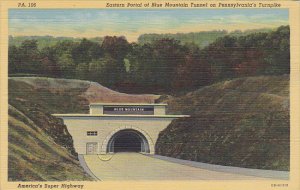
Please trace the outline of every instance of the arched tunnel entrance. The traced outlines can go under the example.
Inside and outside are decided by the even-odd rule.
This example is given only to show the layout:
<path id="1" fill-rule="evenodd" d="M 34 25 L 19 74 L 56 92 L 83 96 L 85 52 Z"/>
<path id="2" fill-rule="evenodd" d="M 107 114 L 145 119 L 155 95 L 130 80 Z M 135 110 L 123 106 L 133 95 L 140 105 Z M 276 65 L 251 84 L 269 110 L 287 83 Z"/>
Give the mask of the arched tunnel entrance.
<path id="1" fill-rule="evenodd" d="M 135 130 L 131 129 L 126 129 L 119 131 L 112 136 L 108 143 L 107 152 L 111 153 L 118 152 L 135 152 L 150 153 L 149 144 L 145 136 L 141 133 Z"/>

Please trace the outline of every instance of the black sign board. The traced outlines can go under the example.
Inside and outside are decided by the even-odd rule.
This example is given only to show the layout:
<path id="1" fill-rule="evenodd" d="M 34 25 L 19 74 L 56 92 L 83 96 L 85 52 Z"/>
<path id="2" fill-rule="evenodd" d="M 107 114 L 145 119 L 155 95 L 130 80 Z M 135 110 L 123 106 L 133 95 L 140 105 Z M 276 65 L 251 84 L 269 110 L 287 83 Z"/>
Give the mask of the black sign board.
<path id="1" fill-rule="evenodd" d="M 154 107 L 152 106 L 104 106 L 103 109 L 103 114 L 121 115 L 154 115 Z"/>

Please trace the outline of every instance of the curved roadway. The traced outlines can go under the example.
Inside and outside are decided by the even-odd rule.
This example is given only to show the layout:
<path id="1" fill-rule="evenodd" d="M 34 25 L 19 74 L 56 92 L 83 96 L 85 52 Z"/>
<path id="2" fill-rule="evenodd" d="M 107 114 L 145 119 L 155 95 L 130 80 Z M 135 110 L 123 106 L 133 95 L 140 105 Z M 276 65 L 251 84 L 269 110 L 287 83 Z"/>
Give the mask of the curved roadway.
<path id="1" fill-rule="evenodd" d="M 86 164 L 95 177 L 103 181 L 118 180 L 240 180 L 264 180 L 270 178 L 264 177 L 251 176 L 251 171 L 249 176 L 245 172 L 242 174 L 234 171 L 236 169 L 231 169 L 232 171 L 221 171 L 208 169 L 204 167 L 199 167 L 191 165 L 178 162 L 178 163 L 164 159 L 160 159 L 154 156 L 149 156 L 137 153 L 118 153 L 111 155 L 84 155 L 84 159 Z M 283 174 L 289 174 L 287 172 Z M 244 170 L 249 170 L 247 169 L 241 169 Z"/>

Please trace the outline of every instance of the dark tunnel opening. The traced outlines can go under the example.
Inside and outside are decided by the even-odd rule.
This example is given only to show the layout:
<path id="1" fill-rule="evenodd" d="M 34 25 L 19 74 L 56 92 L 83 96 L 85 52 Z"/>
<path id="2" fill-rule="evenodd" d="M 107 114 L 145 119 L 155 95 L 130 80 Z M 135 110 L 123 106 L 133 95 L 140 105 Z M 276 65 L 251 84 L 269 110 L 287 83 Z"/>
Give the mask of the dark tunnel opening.
<path id="1" fill-rule="evenodd" d="M 138 135 L 132 132 L 122 132 L 122 133 L 117 135 L 114 141 L 113 147 L 114 145 L 114 152 L 141 152 L 142 140 Z"/>

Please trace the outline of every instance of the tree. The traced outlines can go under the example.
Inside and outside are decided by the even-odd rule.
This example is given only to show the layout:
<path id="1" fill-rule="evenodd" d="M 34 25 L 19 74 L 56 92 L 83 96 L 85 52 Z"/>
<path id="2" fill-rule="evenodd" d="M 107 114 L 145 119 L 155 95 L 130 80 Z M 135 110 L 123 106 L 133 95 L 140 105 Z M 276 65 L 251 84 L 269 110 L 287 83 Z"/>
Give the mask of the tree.
<path id="1" fill-rule="evenodd" d="M 128 58 L 130 67 L 129 70 L 130 79 L 135 83 L 142 85 L 143 84 L 148 87 L 152 85 L 153 83 L 153 76 L 157 67 L 153 64 L 157 64 L 156 63 L 153 56 L 153 47 L 149 44 L 140 45 L 138 44 L 134 44 L 132 45 L 132 49 L 130 52 L 127 57 Z"/>
<path id="2" fill-rule="evenodd" d="M 84 80 L 87 80 L 89 77 L 89 64 L 87 63 L 81 63 L 77 65 L 76 68 L 76 78 Z"/>
<path id="3" fill-rule="evenodd" d="M 18 50 L 20 58 L 20 63 L 19 61 L 20 67 L 18 68 L 20 68 L 19 72 L 30 73 L 39 74 L 40 70 L 41 72 L 40 57 L 40 53 L 38 49 L 37 41 L 35 40 L 24 40 Z"/>
<path id="4" fill-rule="evenodd" d="M 91 41 L 84 38 L 85 39 L 82 39 L 80 43 L 75 45 L 72 50 L 71 55 L 72 53 L 72 58 L 76 64 L 83 63 L 88 63 L 92 61 L 92 59 L 96 59 L 101 57 L 102 55 L 102 50 L 100 45 L 96 43 Z"/>
<path id="5" fill-rule="evenodd" d="M 72 78 L 75 77 L 76 71 L 76 65 L 73 60 L 71 54 L 66 53 L 62 53 L 57 59 L 57 62 L 59 66 L 63 76 L 68 78 L 68 77 Z"/>
<path id="6" fill-rule="evenodd" d="M 132 49 L 127 57 L 129 61 L 130 67 L 129 74 L 130 72 L 130 79 L 135 83 L 137 87 L 146 88 L 150 91 L 158 93 L 167 91 L 171 88 L 171 84 L 175 73 L 176 68 L 183 59 L 183 49 L 179 42 L 172 39 L 161 39 L 150 43 L 146 43 L 142 45 L 138 44 L 132 44 Z"/>
<path id="7" fill-rule="evenodd" d="M 126 77 L 126 72 L 125 63 L 124 61 L 126 56 L 131 49 L 131 45 L 127 42 L 126 38 L 122 36 L 121 37 L 111 36 L 105 36 L 101 46 L 104 52 L 104 56 L 101 60 L 104 66 L 104 70 L 108 73 L 106 74 L 105 74 L 108 78 L 106 82 L 107 84 L 112 85 L 116 87 L 116 86 L 120 85 L 121 81 L 124 81 Z"/>
<path id="8" fill-rule="evenodd" d="M 21 60 L 20 55 L 19 48 L 13 45 L 14 46 L 9 46 L 8 53 L 8 70 L 9 74 L 21 72 L 19 71 L 23 68 L 20 68 L 21 64 Z"/>
<path id="9" fill-rule="evenodd" d="M 124 70 L 124 66 L 120 67 L 120 65 L 117 60 L 108 55 L 103 58 L 97 60 L 93 60 L 89 65 L 89 76 L 93 79 L 91 80 L 96 81 L 106 86 L 113 87 L 115 87 L 124 80 L 124 75 L 123 77 Z"/>
<path id="10" fill-rule="evenodd" d="M 105 53 L 109 54 L 111 57 L 119 61 L 123 61 L 125 57 L 130 50 L 131 46 L 130 45 L 127 41 L 125 37 L 121 36 L 122 37 L 112 36 L 106 36 L 103 41 L 102 43 L 102 47 Z"/>
<path id="11" fill-rule="evenodd" d="M 40 60 L 41 68 L 40 72 L 38 73 L 40 74 L 47 75 L 45 76 L 59 77 L 61 76 L 61 72 L 60 68 L 55 61 L 46 56 L 47 57 L 45 57 Z"/>
<path id="12" fill-rule="evenodd" d="M 267 63 L 267 67 L 265 71 L 266 74 L 289 74 L 290 72 L 290 31 L 289 26 L 283 26 L 281 27 L 280 27 L 275 31 L 268 34 L 267 38 L 270 48 L 266 49 L 266 54 L 265 59 Z"/>
<path id="13" fill-rule="evenodd" d="M 176 77 L 173 81 L 172 85 L 174 89 L 178 91 L 179 90 L 184 91 L 196 89 L 210 84 L 212 83 L 212 72 L 210 64 L 204 60 L 201 56 L 201 53 L 198 46 L 192 45 L 190 45 L 189 50 L 186 55 L 185 58 L 184 62 L 177 67 L 176 73 Z"/>

